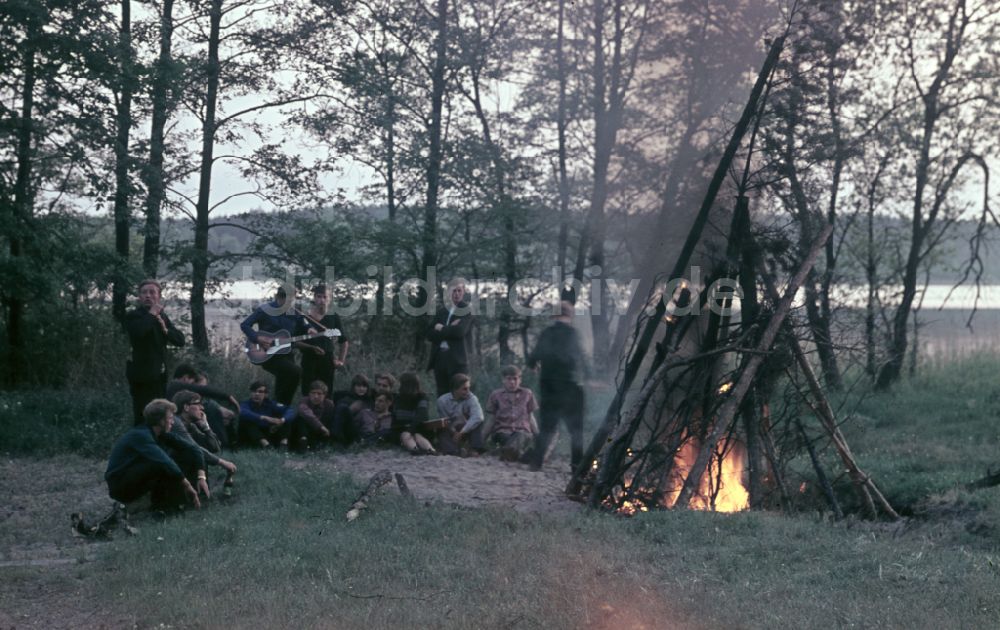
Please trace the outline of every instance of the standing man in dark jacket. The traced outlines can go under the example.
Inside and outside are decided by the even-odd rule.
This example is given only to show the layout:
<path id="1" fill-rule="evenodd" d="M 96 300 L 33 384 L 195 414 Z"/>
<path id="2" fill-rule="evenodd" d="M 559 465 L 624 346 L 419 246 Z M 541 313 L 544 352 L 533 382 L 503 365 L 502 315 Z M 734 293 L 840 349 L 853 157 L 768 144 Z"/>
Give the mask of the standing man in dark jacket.
<path id="1" fill-rule="evenodd" d="M 582 458 L 583 441 L 584 392 L 578 381 L 586 371 L 586 360 L 578 334 L 571 324 L 574 307 L 570 302 L 563 301 L 559 305 L 558 314 L 554 316 L 555 322 L 542 332 L 536 346 L 527 359 L 528 367 L 534 369 L 541 363 L 539 384 L 540 396 L 540 433 L 530 457 L 531 470 L 540 470 L 560 419 L 565 421 L 571 437 L 571 466 L 574 471 Z"/>
<path id="2" fill-rule="evenodd" d="M 123 324 L 128 335 L 132 349 L 132 356 L 126 366 L 126 375 L 130 388 L 133 404 L 134 425 L 143 424 L 143 408 L 154 399 L 164 397 L 167 378 L 165 361 L 166 357 L 166 345 L 183 346 L 185 341 L 182 333 L 175 328 L 163 310 L 161 302 L 161 285 L 155 279 L 146 279 L 138 287 L 140 306 L 126 314 Z"/>
<path id="3" fill-rule="evenodd" d="M 432 325 L 428 330 L 427 337 L 432 343 L 428 369 L 433 370 L 438 397 L 443 396 L 451 391 L 451 379 L 455 374 L 468 373 L 468 362 L 466 348 L 466 339 L 471 328 L 472 318 L 468 305 L 465 301 L 465 284 L 459 281 L 452 281 L 448 295 L 449 306 L 438 310 Z"/>

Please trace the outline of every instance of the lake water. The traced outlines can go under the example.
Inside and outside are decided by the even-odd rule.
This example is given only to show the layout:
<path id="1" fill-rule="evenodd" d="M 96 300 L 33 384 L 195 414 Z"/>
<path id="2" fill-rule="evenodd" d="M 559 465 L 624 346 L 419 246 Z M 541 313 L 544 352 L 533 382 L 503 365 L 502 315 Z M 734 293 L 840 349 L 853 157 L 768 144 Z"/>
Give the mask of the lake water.
<path id="1" fill-rule="evenodd" d="M 930 285 L 924 298 L 923 308 L 917 318 L 920 327 L 918 333 L 921 360 L 944 361 L 979 352 L 1000 352 L 1000 285 L 987 285 L 981 288 L 977 312 L 970 327 L 967 323 L 976 296 L 974 287 L 960 287 L 946 300 L 951 287 L 944 285 Z M 251 280 L 233 282 L 223 294 L 215 294 L 207 306 L 207 315 L 213 339 L 231 352 L 238 351 L 242 347 L 243 337 L 239 327 L 240 321 L 262 300 L 262 296 L 272 293 L 277 283 Z M 840 335 L 846 345 L 857 345 L 863 332 L 860 312 L 854 308 L 846 308 L 838 318 Z M 865 293 L 864 287 L 845 287 L 839 289 L 837 298 L 841 303 L 861 306 Z M 345 325 L 350 328 L 352 319 L 359 322 L 368 316 L 362 306 L 356 315 L 345 319 Z M 584 318 L 578 317 L 576 323 L 588 342 L 590 335 Z M 184 303 L 184 295 L 174 295 L 175 308 Z M 622 299 L 619 308 L 623 310 L 626 302 Z"/>

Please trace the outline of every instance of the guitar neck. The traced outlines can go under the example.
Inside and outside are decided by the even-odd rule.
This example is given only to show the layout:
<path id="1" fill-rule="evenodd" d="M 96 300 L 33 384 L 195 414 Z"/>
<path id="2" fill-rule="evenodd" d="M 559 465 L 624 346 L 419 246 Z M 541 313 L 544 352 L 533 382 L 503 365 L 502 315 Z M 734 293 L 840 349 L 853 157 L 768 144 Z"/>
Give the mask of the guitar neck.
<path id="1" fill-rule="evenodd" d="M 290 337 L 284 343 L 292 343 L 305 340 L 326 336 L 326 331 L 322 331 L 320 332 Z"/>
<path id="2" fill-rule="evenodd" d="M 322 336 L 322 332 L 317 334 L 308 334 L 296 336 L 291 337 L 286 340 L 286 343 L 294 343 L 300 341 L 306 340 Z"/>

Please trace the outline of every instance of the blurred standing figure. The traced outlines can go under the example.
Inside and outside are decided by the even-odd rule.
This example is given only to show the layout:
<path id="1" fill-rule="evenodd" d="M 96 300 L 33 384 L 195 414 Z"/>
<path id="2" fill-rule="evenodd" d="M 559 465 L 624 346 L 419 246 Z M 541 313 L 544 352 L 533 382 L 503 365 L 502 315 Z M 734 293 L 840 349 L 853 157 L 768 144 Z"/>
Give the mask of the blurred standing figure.
<path id="1" fill-rule="evenodd" d="M 335 328 L 342 333 L 338 338 L 339 356 L 334 351 L 334 340 L 328 337 L 320 337 L 303 342 L 306 344 L 320 347 L 324 354 L 317 354 L 313 352 L 303 352 L 301 363 L 301 383 L 303 396 L 308 396 L 313 382 L 319 380 L 327 386 L 327 398 L 332 395 L 336 369 L 344 366 L 350 343 L 344 333 L 342 321 L 338 313 L 328 313 L 330 298 L 326 286 L 321 284 L 314 286 L 312 304 L 306 315 L 307 333 L 313 333 Z"/>
<path id="2" fill-rule="evenodd" d="M 132 354 L 126 365 L 126 374 L 133 403 L 133 416 L 135 426 L 143 424 L 143 409 L 152 400 L 164 397 L 167 380 L 166 364 L 166 345 L 183 346 L 185 341 L 183 334 L 175 328 L 163 310 L 161 302 L 161 285 L 156 279 L 145 279 L 138 286 L 140 306 L 126 314 L 123 325 L 129 336 Z"/>
<path id="3" fill-rule="evenodd" d="M 562 301 L 559 305 L 559 312 L 554 316 L 555 322 L 542 332 L 536 346 L 527 359 L 527 366 L 534 369 L 541 363 L 539 384 L 540 398 L 540 431 L 533 451 L 530 456 L 531 470 L 540 470 L 560 419 L 565 421 L 571 437 L 571 465 L 574 470 L 582 458 L 583 438 L 584 392 L 578 381 L 586 370 L 586 361 L 578 333 L 570 324 L 574 308 L 570 302 Z"/>
<path id="4" fill-rule="evenodd" d="M 438 397 L 451 392 L 451 379 L 455 374 L 468 373 L 468 363 L 466 347 L 466 338 L 470 330 L 472 321 L 471 313 L 456 313 L 462 309 L 467 309 L 469 305 L 465 301 L 465 284 L 453 280 L 448 294 L 449 306 L 438 310 L 433 324 L 426 334 L 432 345 L 428 369 L 433 370 Z"/>

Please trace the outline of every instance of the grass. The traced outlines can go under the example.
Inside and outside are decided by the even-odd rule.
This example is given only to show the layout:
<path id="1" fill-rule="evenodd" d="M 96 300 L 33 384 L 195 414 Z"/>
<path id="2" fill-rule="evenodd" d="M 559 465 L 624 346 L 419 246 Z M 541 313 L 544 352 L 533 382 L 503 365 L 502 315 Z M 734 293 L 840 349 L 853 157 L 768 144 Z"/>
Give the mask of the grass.
<path id="1" fill-rule="evenodd" d="M 889 498 L 906 510 L 910 510 L 930 496 L 946 492 L 985 475 L 988 468 L 1000 466 L 1000 383 L 996 381 L 997 356 L 979 355 L 958 362 L 929 369 L 915 378 L 904 382 L 888 393 L 869 397 L 858 407 L 859 419 L 846 425 L 845 431 L 854 452 L 867 471 L 874 476 Z"/>
<path id="2" fill-rule="evenodd" d="M 625 518 L 587 512 L 567 516 L 519 514 L 507 509 L 470 509 L 411 501 L 390 494 L 377 498 L 359 521 L 347 524 L 343 515 L 361 487 L 350 479 L 284 466 L 284 456 L 240 451 L 237 498 L 163 523 L 144 522 L 138 537 L 64 548 L 63 555 L 88 560 L 64 569 L 70 573 L 57 580 L 47 568 L 0 568 L 9 595 L 0 594 L 0 610 L 24 610 L 41 583 L 54 591 L 33 612 L 76 606 L 76 588 L 110 625 L 181 627 L 484 628 L 657 628 L 1000 627 L 1000 488 L 971 493 L 958 489 L 997 462 L 999 387 L 993 380 L 996 358 L 982 356 L 934 369 L 888 393 L 866 397 L 844 429 L 860 464 L 909 518 L 902 524 L 832 521 L 822 514 L 660 512 Z M 98 477 L 104 466 L 93 458 L 60 456 L 51 459 L 17 457 L 0 460 L 8 508 L 0 522 L 0 550 L 66 544 L 66 508 L 85 495 L 90 506 L 103 506 Z M 47 410 L 70 408 L 57 397 L 25 414 L 26 397 L 14 413 L 0 406 L 0 438 L 24 439 L 26 425 L 9 425 L 9 418 L 49 418 Z M 589 407 L 588 436 L 605 409 L 604 395 L 596 392 Z M 60 410 L 56 427 L 69 432 L 72 421 Z M 74 448 L 71 440 L 60 438 L 52 453 Z M 100 409 L 97 393 L 87 409 Z"/>
<path id="3" fill-rule="evenodd" d="M 485 628 L 676 627 L 991 627 L 1000 623 L 998 552 L 939 546 L 918 535 L 899 535 L 893 528 L 850 521 L 836 524 L 805 516 L 791 517 L 763 513 L 728 515 L 687 512 L 646 514 L 631 519 L 588 513 L 562 518 L 521 515 L 508 510 L 473 510 L 408 501 L 394 495 L 381 496 L 357 523 L 346 523 L 343 516 L 359 487 L 347 480 L 288 469 L 279 455 L 241 453 L 242 479 L 238 499 L 229 506 L 216 506 L 159 524 L 148 523 L 137 538 L 117 540 L 102 547 L 98 562 L 82 566 L 96 599 L 116 612 L 133 611 L 135 624 L 146 626 L 199 627 Z"/>

